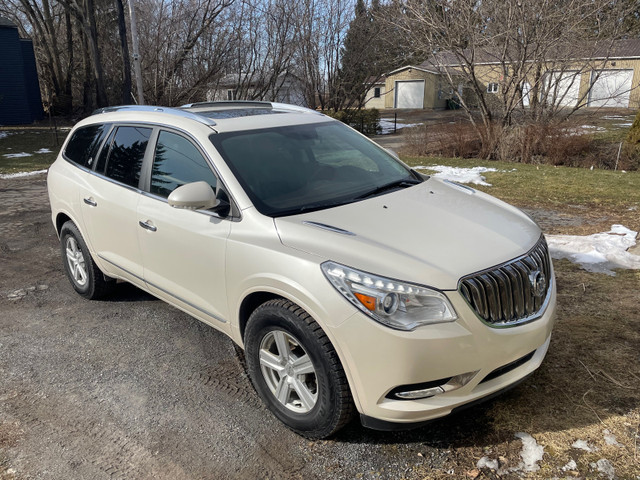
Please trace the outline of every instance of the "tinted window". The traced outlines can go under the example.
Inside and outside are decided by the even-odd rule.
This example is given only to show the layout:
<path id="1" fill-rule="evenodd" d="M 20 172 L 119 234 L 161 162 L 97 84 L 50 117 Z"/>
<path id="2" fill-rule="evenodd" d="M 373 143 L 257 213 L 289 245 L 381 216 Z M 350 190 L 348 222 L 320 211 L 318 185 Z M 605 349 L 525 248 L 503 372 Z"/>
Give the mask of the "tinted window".
<path id="1" fill-rule="evenodd" d="M 399 184 L 398 189 L 421 181 L 412 172 L 381 148 L 342 124 L 334 121 L 319 124 L 297 125 L 257 130 L 213 134 L 209 138 L 232 170 L 258 210 L 265 215 L 278 216 L 295 214 L 358 201 L 371 195 L 379 194 L 393 190 L 392 185 Z"/>
<path id="2" fill-rule="evenodd" d="M 139 178 L 145 152 L 152 129 L 148 128 L 125 126 L 127 127 L 118 127 L 117 131 L 114 136 L 109 155 L 106 164 L 105 175 L 112 179 L 133 187 L 138 187 Z"/>
<path id="3" fill-rule="evenodd" d="M 216 179 L 205 159 L 194 145 L 184 137 L 170 132 L 162 131 L 159 135 L 154 160 L 151 179 L 151 193 L 166 197 L 177 187 L 187 183 L 198 181 L 204 181 L 210 184 L 215 191 Z"/>
<path id="4" fill-rule="evenodd" d="M 103 139 L 111 125 L 100 124 L 80 128 L 76 130 L 67 145 L 64 152 L 65 157 L 75 163 L 90 168 L 92 167 L 94 157 Z"/>

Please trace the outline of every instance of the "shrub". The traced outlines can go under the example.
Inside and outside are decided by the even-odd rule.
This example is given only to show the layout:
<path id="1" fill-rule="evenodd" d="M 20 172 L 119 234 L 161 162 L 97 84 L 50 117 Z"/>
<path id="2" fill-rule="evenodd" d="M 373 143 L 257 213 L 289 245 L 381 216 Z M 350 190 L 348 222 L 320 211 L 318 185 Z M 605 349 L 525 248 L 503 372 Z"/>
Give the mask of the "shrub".
<path id="1" fill-rule="evenodd" d="M 471 125 L 465 122 L 458 122 L 436 125 L 424 125 L 404 130 L 405 145 L 401 151 L 406 154 L 422 156 L 439 155 L 449 157 L 460 157 L 467 158 L 476 156 L 480 153 L 481 147 L 481 143 L 475 131 Z"/>
<path id="2" fill-rule="evenodd" d="M 348 110 L 330 111 L 324 111 L 325 114 L 333 118 L 337 119 L 366 135 L 376 135 L 380 130 L 379 124 L 380 116 L 378 109 L 346 109 Z"/>

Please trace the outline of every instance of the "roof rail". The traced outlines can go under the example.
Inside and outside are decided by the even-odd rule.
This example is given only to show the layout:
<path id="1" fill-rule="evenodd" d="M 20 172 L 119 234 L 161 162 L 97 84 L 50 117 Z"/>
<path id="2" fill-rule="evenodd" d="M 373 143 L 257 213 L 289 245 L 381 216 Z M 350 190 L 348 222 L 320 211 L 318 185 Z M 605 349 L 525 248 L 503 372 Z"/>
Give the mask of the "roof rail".
<path id="1" fill-rule="evenodd" d="M 215 101 L 199 102 L 183 105 L 178 108 L 182 109 L 196 108 L 203 107 L 226 108 L 272 108 L 272 103 L 264 101 L 237 100 L 235 101 Z"/>
<path id="2" fill-rule="evenodd" d="M 217 101 L 201 102 L 184 105 L 178 108 L 184 109 L 199 108 L 230 109 L 228 108 L 269 108 L 280 111 L 291 112 L 310 113 L 321 114 L 320 112 L 304 107 L 283 103 L 260 101 L 253 101 L 237 100 L 235 101 Z"/>
<path id="3" fill-rule="evenodd" d="M 125 105 L 121 106 L 106 107 L 95 110 L 92 114 L 111 113 L 109 112 L 124 111 L 153 112 L 170 114 L 190 119 L 209 126 L 213 126 L 217 125 L 213 119 L 191 112 L 177 108 L 163 107 L 144 105 Z"/>

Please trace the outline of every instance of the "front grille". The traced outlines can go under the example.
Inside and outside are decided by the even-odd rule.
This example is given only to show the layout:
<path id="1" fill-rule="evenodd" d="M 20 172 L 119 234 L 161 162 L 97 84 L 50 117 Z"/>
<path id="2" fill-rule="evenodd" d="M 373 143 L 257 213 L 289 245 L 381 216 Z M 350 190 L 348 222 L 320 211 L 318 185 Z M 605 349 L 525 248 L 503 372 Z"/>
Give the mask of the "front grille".
<path id="1" fill-rule="evenodd" d="M 546 241 L 542 236 L 536 245 L 525 255 L 493 268 L 467 276 L 461 279 L 459 285 L 460 292 L 478 316 L 492 326 L 505 326 L 535 320 L 540 315 L 548 297 L 552 280 L 551 273 L 551 268 Z"/>

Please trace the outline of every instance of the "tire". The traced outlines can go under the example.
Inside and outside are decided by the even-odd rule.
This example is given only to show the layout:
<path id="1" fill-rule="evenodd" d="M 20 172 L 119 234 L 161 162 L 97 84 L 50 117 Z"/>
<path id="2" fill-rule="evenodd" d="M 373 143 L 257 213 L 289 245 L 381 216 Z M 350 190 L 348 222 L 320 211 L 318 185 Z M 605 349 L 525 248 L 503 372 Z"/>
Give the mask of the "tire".
<path id="1" fill-rule="evenodd" d="M 338 357 L 328 338 L 317 323 L 300 307 L 284 299 L 275 299 L 262 304 L 250 316 L 245 333 L 245 354 L 250 378 L 258 394 L 276 417 L 296 433 L 311 439 L 320 439 L 329 437 L 349 422 L 353 416 L 354 406 L 345 374 Z"/>
<path id="2" fill-rule="evenodd" d="M 88 299 L 96 299 L 101 298 L 110 292 L 115 281 L 106 277 L 103 273 L 96 265 L 82 236 L 76 226 L 72 221 L 68 221 L 62 225 L 60 233 L 60 242 L 64 268 L 67 276 L 75 291 L 82 296 Z"/>

